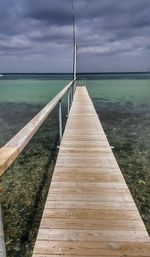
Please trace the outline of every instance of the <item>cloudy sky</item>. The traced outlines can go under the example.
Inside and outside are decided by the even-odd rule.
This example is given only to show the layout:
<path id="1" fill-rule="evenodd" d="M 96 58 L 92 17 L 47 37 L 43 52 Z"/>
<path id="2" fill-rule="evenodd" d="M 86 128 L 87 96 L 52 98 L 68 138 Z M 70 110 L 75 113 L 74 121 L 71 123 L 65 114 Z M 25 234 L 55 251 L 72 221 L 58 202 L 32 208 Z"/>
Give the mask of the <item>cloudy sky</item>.
<path id="1" fill-rule="evenodd" d="M 84 72 L 131 71 L 143 71 L 150 70 L 150 0 L 74 0 L 75 7 L 76 25 L 78 52 L 78 72 Z M 72 72 L 72 23 L 71 0 L 0 0 L 0 73 L 5 72 Z"/>

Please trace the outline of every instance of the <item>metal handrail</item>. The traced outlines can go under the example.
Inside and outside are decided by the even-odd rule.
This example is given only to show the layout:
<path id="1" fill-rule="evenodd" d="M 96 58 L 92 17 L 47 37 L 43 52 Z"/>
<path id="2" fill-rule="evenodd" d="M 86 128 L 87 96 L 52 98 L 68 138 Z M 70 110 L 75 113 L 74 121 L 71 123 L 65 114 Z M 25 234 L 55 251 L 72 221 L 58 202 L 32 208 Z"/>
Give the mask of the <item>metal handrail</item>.
<path id="1" fill-rule="evenodd" d="M 68 84 L 50 101 L 33 119 L 24 127 L 6 144 L 0 149 L 0 177 L 5 172 L 16 159 L 25 147 L 29 142 L 38 129 L 43 123 L 58 103 L 60 103 L 59 106 L 59 122 L 60 140 L 61 142 L 62 134 L 62 123 L 61 104 L 61 100 L 68 90 L 68 113 L 69 111 L 72 98 L 71 95 L 71 91 L 73 92 L 74 91 L 72 87 L 73 86 L 76 79 L 74 79 Z"/>

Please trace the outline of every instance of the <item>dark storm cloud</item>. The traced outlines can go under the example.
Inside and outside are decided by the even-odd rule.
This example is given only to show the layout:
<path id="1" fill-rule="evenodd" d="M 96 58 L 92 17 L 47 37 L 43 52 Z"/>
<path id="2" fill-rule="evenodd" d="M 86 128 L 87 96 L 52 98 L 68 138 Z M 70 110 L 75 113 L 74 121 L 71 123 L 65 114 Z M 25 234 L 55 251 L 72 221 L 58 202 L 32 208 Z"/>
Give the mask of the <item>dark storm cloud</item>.
<path id="1" fill-rule="evenodd" d="M 59 25 L 65 25 L 70 24 L 71 20 L 71 1 L 66 0 L 62 1 L 57 1 L 59 0 L 54 1 L 42 0 L 44 1 L 31 0 L 27 0 L 24 5 L 24 10 L 25 8 L 24 15 L 24 16 L 30 18 L 41 21 L 45 22 L 52 25 L 52 24 Z"/>
<path id="2" fill-rule="evenodd" d="M 135 60 L 141 62 L 141 69 L 144 62 L 146 67 L 150 64 L 148 60 L 150 48 L 150 0 L 74 0 L 77 29 L 77 39 L 79 47 L 79 59 L 78 64 L 80 70 L 87 69 L 87 62 L 91 71 L 102 69 L 107 67 L 111 69 L 110 64 L 113 63 L 112 68 L 118 70 L 120 67 L 120 61 L 123 57 L 124 63 L 123 69 L 128 69 L 128 62 L 132 63 L 136 66 Z M 41 59 L 45 66 L 45 71 L 71 71 L 71 57 L 72 51 L 71 47 L 72 39 L 72 13 L 70 0 L 22 0 L 0 0 L 0 54 L 1 58 L 0 65 L 1 70 L 3 58 L 8 59 L 8 69 L 11 69 L 9 58 L 15 58 L 15 64 L 18 59 L 18 66 L 16 65 L 16 70 L 21 67 L 21 62 L 24 66 L 24 60 L 29 59 L 36 59 L 34 69 L 40 72 Z M 28 62 L 27 71 L 31 67 L 30 62 Z M 62 64 L 66 62 L 66 66 Z M 64 62 L 61 61 L 64 57 Z"/>

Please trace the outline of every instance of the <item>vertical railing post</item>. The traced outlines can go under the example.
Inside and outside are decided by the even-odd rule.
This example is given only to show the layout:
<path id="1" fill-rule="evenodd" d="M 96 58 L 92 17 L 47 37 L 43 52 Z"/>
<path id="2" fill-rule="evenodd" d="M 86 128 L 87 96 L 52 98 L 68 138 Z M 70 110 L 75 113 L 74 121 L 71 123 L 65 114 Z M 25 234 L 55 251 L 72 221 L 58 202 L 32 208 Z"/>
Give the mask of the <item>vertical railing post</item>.
<path id="1" fill-rule="evenodd" d="M 72 104 L 75 91 L 75 83 L 77 82 L 73 82 L 72 86 L 68 89 L 67 102 L 67 116 L 69 116 L 70 108 Z"/>
<path id="2" fill-rule="evenodd" d="M 73 99 L 73 84 L 71 87 L 71 102 L 70 107 L 72 105 Z"/>
<path id="3" fill-rule="evenodd" d="M 75 83 L 77 82 L 73 82 L 71 86 L 69 87 L 67 97 L 67 113 L 66 117 L 70 116 L 69 115 L 71 105 L 72 105 L 74 93 L 75 91 Z M 62 130 L 63 130 L 62 127 L 62 104 L 60 99 L 59 104 L 59 130 L 60 144 L 61 142 L 63 133 Z"/>
<path id="4" fill-rule="evenodd" d="M 67 113 L 68 111 L 68 115 L 69 117 L 70 105 L 70 87 L 68 90 L 68 108 Z"/>
<path id="5" fill-rule="evenodd" d="M 73 97 L 76 89 L 76 80 L 73 85 Z"/>
<path id="6" fill-rule="evenodd" d="M 60 99 L 59 104 L 59 132 L 60 142 L 61 144 L 62 136 L 62 104 Z"/>
<path id="7" fill-rule="evenodd" d="M 2 218 L 1 205 L 0 206 L 0 257 L 6 257 L 6 253 L 5 242 L 4 238 L 3 225 Z"/>

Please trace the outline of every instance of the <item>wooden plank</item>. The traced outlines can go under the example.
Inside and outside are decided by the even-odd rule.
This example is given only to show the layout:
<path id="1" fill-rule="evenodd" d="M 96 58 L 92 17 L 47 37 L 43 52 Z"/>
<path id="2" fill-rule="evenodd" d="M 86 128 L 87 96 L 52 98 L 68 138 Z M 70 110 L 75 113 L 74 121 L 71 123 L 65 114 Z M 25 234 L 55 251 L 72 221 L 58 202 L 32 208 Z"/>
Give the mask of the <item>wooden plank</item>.
<path id="1" fill-rule="evenodd" d="M 52 240 L 56 241 L 58 240 L 62 241 L 62 236 L 64 240 L 69 241 L 90 242 L 101 241 L 101 242 L 114 241 L 114 237 L 117 242 L 128 242 L 128 241 L 130 237 L 130 242 L 149 242 L 149 237 L 146 232 L 147 231 L 115 231 L 114 229 L 112 234 L 112 230 L 87 230 L 89 229 L 83 230 L 78 229 L 74 230 L 69 228 L 70 229 L 45 229 L 41 228 L 38 234 L 37 240 L 42 240 L 47 241 Z"/>
<path id="2" fill-rule="evenodd" d="M 99 148 L 87 149 L 78 147 L 76 150 L 76 148 L 66 147 L 60 147 L 59 153 L 59 157 L 64 156 L 64 155 L 69 156 L 71 157 L 76 155 L 76 157 L 77 157 L 81 156 L 81 152 L 83 156 L 106 156 L 106 152 L 108 155 L 112 155 L 112 150 L 107 147 Z"/>
<path id="3" fill-rule="evenodd" d="M 110 173 L 110 172 L 105 173 L 101 172 L 102 173 L 94 172 L 85 172 L 81 173 L 79 170 L 75 175 L 74 173 L 74 177 L 72 177 L 73 173 L 72 171 L 69 175 L 67 171 L 61 172 L 58 174 L 54 174 L 53 179 L 58 178 L 58 179 L 61 178 L 63 183 L 63 179 L 66 179 L 66 182 L 69 178 L 69 182 L 71 179 L 73 183 L 74 182 L 77 180 L 80 182 L 84 182 L 93 181 L 97 179 L 99 183 L 103 181 L 106 182 L 103 180 L 109 181 L 110 184 L 111 183 L 116 179 L 121 180 L 121 183 L 123 183 L 123 178 L 122 174 L 117 173 L 119 172 L 114 173 Z M 60 166 L 57 166 L 57 170 L 59 167 Z M 70 163 L 68 164 L 72 167 Z M 109 170 L 113 171 L 112 169 Z M 83 177 L 83 181 L 82 180 Z M 81 178 L 81 181 L 80 180 Z"/>
<path id="4" fill-rule="evenodd" d="M 123 191 L 128 189 L 129 192 L 129 190 L 126 184 L 123 184 L 123 180 L 121 184 L 121 182 L 111 183 L 113 182 L 104 183 L 106 182 L 65 182 L 59 182 L 53 181 L 53 186 L 52 184 L 51 188 L 54 189 L 61 187 L 65 189 L 73 189 L 73 190 L 78 188 L 81 193 L 80 189 L 81 190 L 85 190 L 89 188 L 90 191 L 93 187 L 94 191 L 96 189 L 112 190 L 114 189 L 117 191 L 115 192 L 120 192 L 121 188 Z M 66 174 L 65 172 L 64 174 Z M 86 176 L 86 173 L 85 174 Z"/>
<path id="5" fill-rule="evenodd" d="M 44 254 L 40 255 L 42 254 L 34 254 L 31 256 L 36 257 L 60 257 L 60 255 L 55 255 L 51 254 L 53 255 L 49 254 L 51 255 L 47 254 L 42 255 Z M 72 257 L 70 256 L 76 257 L 80 256 L 81 257 L 85 257 L 88 255 L 84 256 L 86 255 L 68 255 L 64 254 L 62 255 L 61 253 L 61 256 L 68 257 Z M 147 255 L 148 256 L 144 255 L 145 256 L 138 255 L 134 255 L 134 257 L 150 257 Z M 104 256 L 105 255 L 101 255 L 99 254 L 100 257 L 106 257 L 106 255 Z M 121 255 L 117 255 L 120 257 L 122 257 L 122 253 Z M 128 257 L 131 257 L 131 255 L 128 255 Z"/>
<path id="6" fill-rule="evenodd" d="M 45 207 L 45 209 L 50 209 L 48 208 L 57 209 L 87 209 L 94 210 L 98 209 L 103 210 L 130 210 L 135 211 L 136 209 L 136 205 L 132 202 L 127 203 L 129 204 L 124 204 L 124 202 L 106 202 L 102 201 L 92 202 L 88 202 L 88 205 L 87 202 L 79 201 L 65 201 L 65 198 L 64 201 L 51 201 L 47 200 Z"/>
<path id="7" fill-rule="evenodd" d="M 87 206 L 89 202 L 118 202 L 129 203 L 133 202 L 133 197 L 132 199 L 131 195 L 118 194 L 114 193 L 112 194 L 108 194 L 92 195 L 80 195 L 58 194 L 52 194 L 50 192 L 47 199 L 49 200 L 60 201 L 76 201 L 87 202 Z"/>
<path id="8" fill-rule="evenodd" d="M 59 147 L 60 153 L 60 155 L 65 155 L 71 153 L 76 153 L 77 155 L 81 154 L 81 152 L 84 154 L 91 154 L 98 153 L 96 154 L 100 153 L 99 154 L 108 152 L 109 153 L 111 152 L 112 154 L 112 149 L 110 149 L 109 150 L 108 145 L 104 145 L 103 147 L 101 146 L 102 147 L 97 146 L 86 149 L 84 148 L 86 147 L 81 147 L 80 145 L 75 147 L 73 147 L 70 145 L 71 146 L 67 145 L 65 147 L 65 143 L 64 145 Z"/>
<path id="9" fill-rule="evenodd" d="M 89 195 L 87 194 L 94 195 L 98 195 L 102 193 L 125 193 L 125 194 L 129 193 L 129 190 L 126 188 L 101 188 L 95 187 L 97 188 L 90 186 L 92 187 L 73 187 L 75 188 L 71 187 L 64 187 L 60 186 L 62 187 L 51 187 L 51 189 L 50 193 L 51 193 L 55 194 L 54 193 L 58 194 L 56 193 L 63 194 L 84 194 Z"/>
<path id="10" fill-rule="evenodd" d="M 117 174 L 111 174 L 110 176 L 108 175 L 98 175 L 92 174 L 90 177 L 86 175 L 84 176 L 85 175 L 77 176 L 73 177 L 69 175 L 64 173 L 65 174 L 60 175 L 54 174 L 53 178 L 53 182 L 54 181 L 60 182 L 59 181 L 65 182 L 69 181 L 68 182 L 99 182 L 101 183 L 102 182 L 108 183 L 106 182 L 110 183 L 111 181 L 112 183 L 121 182 L 122 184 L 123 180 L 123 177 L 119 176 L 119 174 L 115 175 Z M 75 167 L 70 164 L 68 164 L 72 167 Z M 68 166 L 67 163 L 66 166 Z M 63 165 L 65 166 L 64 163 Z M 58 165 L 57 167 L 59 167 Z"/>
<path id="11" fill-rule="evenodd" d="M 83 162 L 77 163 L 79 162 L 63 162 L 59 163 L 61 162 L 57 163 L 59 162 L 56 163 L 56 167 L 61 167 L 63 166 L 65 168 L 69 166 L 72 168 L 88 168 L 89 166 L 90 165 L 92 169 L 92 165 L 94 168 L 110 168 L 114 169 L 118 167 L 117 163 L 110 160 L 107 161 L 109 162 L 105 161 L 101 161 L 101 162 L 99 161 L 98 163 L 93 161 L 93 162 L 91 166 L 90 163 Z"/>
<path id="12" fill-rule="evenodd" d="M 139 243 L 123 242 L 114 242 L 116 241 L 108 242 L 87 242 L 65 241 L 49 241 L 37 240 L 36 242 L 34 254 L 49 254 L 47 253 L 54 254 L 63 255 L 67 254 L 72 256 L 76 255 L 78 256 L 82 255 L 95 257 L 93 256 L 115 256 L 119 257 L 130 256 L 150 256 L 150 243 L 143 243 L 137 242 Z"/>
<path id="13" fill-rule="evenodd" d="M 32 257 L 56 257 L 60 256 L 73 257 L 83 257 L 87 256 L 94 257 L 98 256 L 103 257 L 133 257 L 146 257 L 150 256 L 150 239 L 144 225 L 133 199 L 111 149 L 106 136 L 85 87 L 77 88 L 73 103 L 60 147 L 58 156 L 52 180 L 44 210 L 37 238 Z"/>
<path id="14" fill-rule="evenodd" d="M 103 189 L 115 189 L 120 191 L 122 189 L 128 189 L 127 185 L 124 183 L 99 183 L 95 182 L 91 183 L 85 182 L 54 182 L 54 180 L 50 188 L 50 189 L 57 188 L 59 189 L 60 187 L 65 188 L 78 188 L 80 189 L 85 188 L 89 188 L 89 189 L 93 188 L 96 189 L 94 188 Z"/>
<path id="15" fill-rule="evenodd" d="M 94 142 L 92 141 L 107 141 L 107 138 L 103 135 L 100 134 L 98 138 L 97 135 L 89 135 L 91 136 L 87 135 L 74 135 L 76 134 L 69 135 L 65 134 L 64 138 L 63 136 L 63 141 L 77 141 L 75 140 L 84 141 L 88 141 L 86 140 Z"/>
<path id="16" fill-rule="evenodd" d="M 73 219 L 71 218 L 78 219 L 98 219 L 115 220 L 113 219 L 123 220 L 127 219 L 134 220 L 138 220 L 140 217 L 138 212 L 136 211 L 131 211 L 113 210 L 109 209 L 109 211 L 100 209 L 102 210 L 96 209 L 97 210 L 89 209 L 90 210 L 84 209 L 55 209 L 47 209 L 45 208 L 43 215 L 44 218 L 64 218 Z"/>
<path id="17" fill-rule="evenodd" d="M 52 229 L 50 228 L 69 229 L 88 229 L 96 229 L 96 230 L 100 228 L 103 230 L 109 230 L 113 231 L 113 230 L 117 231 L 124 230 L 129 231 L 127 230 L 136 231 L 145 231 L 145 227 L 142 221 L 140 223 L 139 220 L 111 220 L 111 223 L 104 219 L 103 220 L 97 219 L 77 219 L 49 218 L 43 218 L 40 226 L 42 228 L 47 228 Z"/>
<path id="18" fill-rule="evenodd" d="M 95 174 L 96 175 L 114 174 L 121 174 L 120 176 L 123 177 L 120 171 L 118 167 L 117 168 L 107 167 L 109 168 L 93 167 L 88 167 L 84 168 L 84 167 L 75 168 L 68 166 L 70 167 L 65 167 L 59 166 L 58 169 L 55 165 L 55 171 L 57 171 L 53 174 L 62 173 L 61 174 L 65 172 L 65 173 L 69 173 L 73 175 L 78 174 L 78 175 L 80 174 L 84 175 L 85 172 L 88 176 L 91 176 Z"/>
<path id="19" fill-rule="evenodd" d="M 107 153 L 107 157 L 106 154 L 94 154 L 96 155 L 86 154 L 84 156 L 84 153 L 81 157 L 81 155 L 72 154 L 68 154 L 68 156 L 64 155 L 59 155 L 57 159 L 57 161 L 61 163 L 62 162 L 77 162 L 79 163 L 83 161 L 90 162 L 90 163 L 92 162 L 96 163 L 106 162 L 110 161 L 116 163 L 116 161 L 114 157 L 113 155 L 112 157 L 112 153 Z M 92 167 L 93 163 L 91 165 Z"/>
<path id="20" fill-rule="evenodd" d="M 73 145 L 74 149 L 82 147 L 83 149 L 83 146 L 86 150 L 87 146 L 89 148 L 93 148 L 93 147 L 97 149 L 97 147 L 101 148 L 106 147 L 110 146 L 109 145 L 108 141 L 99 141 L 101 140 L 95 141 L 88 141 L 88 138 L 87 141 L 80 141 L 82 140 L 78 141 L 73 140 L 67 141 L 62 141 L 61 143 L 61 147 L 65 147 L 65 146 L 69 147 L 67 146 L 72 147 Z"/>

